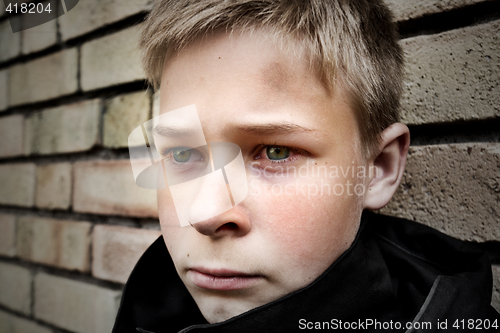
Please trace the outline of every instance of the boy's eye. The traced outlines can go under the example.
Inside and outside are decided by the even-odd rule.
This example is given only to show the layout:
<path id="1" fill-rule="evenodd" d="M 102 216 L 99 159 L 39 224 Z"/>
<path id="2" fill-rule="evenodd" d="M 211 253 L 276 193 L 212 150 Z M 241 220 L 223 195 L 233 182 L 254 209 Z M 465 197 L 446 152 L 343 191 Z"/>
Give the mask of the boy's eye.
<path id="1" fill-rule="evenodd" d="M 165 159 L 166 162 L 170 162 L 172 164 L 189 164 L 201 162 L 205 160 L 203 152 L 196 149 L 191 148 L 187 147 L 176 147 L 171 149 L 161 154 Z"/>
<path id="2" fill-rule="evenodd" d="M 287 159 L 290 155 L 291 152 L 289 148 L 281 146 L 268 146 L 266 150 L 267 157 L 271 160 L 282 160 Z"/>
<path id="3" fill-rule="evenodd" d="M 184 163 L 188 161 L 189 161 L 190 158 L 192 153 L 191 154 L 191 150 L 174 149 L 172 152 L 172 155 L 175 161 L 180 163 Z"/>
<path id="4" fill-rule="evenodd" d="M 254 158 L 258 164 L 252 164 L 252 166 L 256 166 L 267 169 L 265 171 L 271 172 L 274 167 L 279 168 L 286 167 L 290 165 L 294 165 L 300 162 L 302 158 L 306 158 L 311 155 L 306 151 L 302 149 L 298 149 L 293 147 L 285 146 L 274 144 L 267 144 L 263 143 L 254 149 L 258 155 Z"/>

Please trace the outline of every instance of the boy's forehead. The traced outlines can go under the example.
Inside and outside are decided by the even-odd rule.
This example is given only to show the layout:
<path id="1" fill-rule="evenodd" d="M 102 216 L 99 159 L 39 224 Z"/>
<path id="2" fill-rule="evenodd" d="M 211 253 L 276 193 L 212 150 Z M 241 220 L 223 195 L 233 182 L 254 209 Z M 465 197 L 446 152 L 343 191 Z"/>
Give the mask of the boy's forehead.
<path id="1" fill-rule="evenodd" d="M 261 29 L 250 32 L 246 31 L 228 33 L 220 32 L 199 38 L 184 47 L 177 53 L 168 55 L 165 61 L 161 85 L 171 89 L 173 84 L 186 81 L 193 87 L 199 86 L 224 88 L 223 83 L 232 79 L 234 84 L 236 74 L 241 84 L 250 83 L 257 83 L 251 89 L 253 94 L 261 94 L 260 98 L 270 97 L 269 91 L 276 93 L 293 91 L 294 95 L 298 97 L 305 88 L 303 82 L 308 81 L 307 88 L 320 90 L 324 88 L 316 72 L 310 68 L 309 63 L 301 50 L 289 52 L 295 45 L 298 50 L 300 45 L 292 41 L 288 41 L 289 47 L 284 48 L 273 38 L 269 36 L 271 32 Z"/>
<path id="2" fill-rule="evenodd" d="M 293 79 L 290 70 L 287 66 L 282 63 L 278 61 L 271 61 L 263 66 L 259 73 L 262 77 L 262 81 L 269 87 L 278 92 L 286 90 L 293 84 Z"/>

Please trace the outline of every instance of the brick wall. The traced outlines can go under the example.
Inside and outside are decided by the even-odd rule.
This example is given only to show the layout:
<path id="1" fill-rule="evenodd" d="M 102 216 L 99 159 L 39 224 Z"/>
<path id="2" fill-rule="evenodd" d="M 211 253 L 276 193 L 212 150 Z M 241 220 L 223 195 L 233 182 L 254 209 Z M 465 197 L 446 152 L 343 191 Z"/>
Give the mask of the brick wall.
<path id="1" fill-rule="evenodd" d="M 0 332 L 108 332 L 112 326 L 124 282 L 139 256 L 158 235 L 155 192 L 135 187 L 128 160 L 127 138 L 130 131 L 156 113 L 154 95 L 145 87 L 144 74 L 139 64 L 136 42 L 140 22 L 150 7 L 150 0 L 87 0 L 57 20 L 13 35 L 0 3 Z M 500 135 L 500 7 L 497 1 L 471 0 L 386 0 L 395 11 L 408 61 L 406 92 L 403 102 L 403 119 L 412 129 L 412 142 L 406 174 L 396 197 L 382 212 L 421 221 L 456 237 L 477 243 L 490 251 L 493 262 L 500 266 Z M 494 305 L 500 310 L 500 267 L 494 265 L 495 279 Z"/>

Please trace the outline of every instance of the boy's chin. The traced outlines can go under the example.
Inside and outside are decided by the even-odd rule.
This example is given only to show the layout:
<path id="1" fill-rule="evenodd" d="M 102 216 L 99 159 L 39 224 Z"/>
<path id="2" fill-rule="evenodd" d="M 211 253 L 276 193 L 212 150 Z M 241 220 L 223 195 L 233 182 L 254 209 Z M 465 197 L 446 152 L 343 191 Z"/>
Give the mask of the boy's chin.
<path id="1" fill-rule="evenodd" d="M 287 293 L 281 293 L 277 292 L 271 293 L 265 288 L 258 290 L 259 289 L 236 290 L 223 292 L 206 290 L 189 290 L 197 305 L 205 319 L 211 324 L 218 323 L 239 315 L 284 296 Z"/>
<path id="2" fill-rule="evenodd" d="M 219 298 L 218 300 L 210 299 L 212 300 L 207 299 L 197 302 L 199 308 L 202 314 L 207 321 L 211 324 L 222 322 L 236 316 L 248 311 L 258 306 L 259 305 L 252 306 L 248 304 L 237 304 L 241 302 L 233 300 L 229 301 Z"/>

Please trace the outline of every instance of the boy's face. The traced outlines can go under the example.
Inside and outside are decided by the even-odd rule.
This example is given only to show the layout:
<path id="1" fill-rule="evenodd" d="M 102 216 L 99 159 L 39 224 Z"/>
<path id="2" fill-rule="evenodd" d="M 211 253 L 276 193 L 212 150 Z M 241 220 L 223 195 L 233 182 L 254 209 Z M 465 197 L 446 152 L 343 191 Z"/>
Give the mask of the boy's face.
<path id="1" fill-rule="evenodd" d="M 266 35 L 265 30 L 252 33 L 218 34 L 196 41 L 165 63 L 161 84 L 161 114 L 191 104 L 196 105 L 207 142 L 231 142 L 240 146 L 247 169 L 249 192 L 245 200 L 230 210 L 213 218 L 183 228 L 170 226 L 177 218 L 169 190 L 158 190 L 159 215 L 166 244 L 181 278 L 208 322 L 219 322 L 274 300 L 308 285 L 326 270 L 351 244 L 357 231 L 363 206 L 363 187 L 369 184 L 358 172 L 368 164 L 362 156 L 358 129 L 354 114 L 341 92 L 331 93 L 324 87 L 303 56 L 282 53 Z"/>

